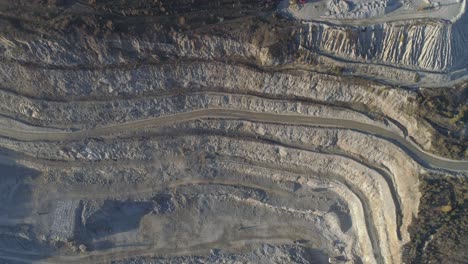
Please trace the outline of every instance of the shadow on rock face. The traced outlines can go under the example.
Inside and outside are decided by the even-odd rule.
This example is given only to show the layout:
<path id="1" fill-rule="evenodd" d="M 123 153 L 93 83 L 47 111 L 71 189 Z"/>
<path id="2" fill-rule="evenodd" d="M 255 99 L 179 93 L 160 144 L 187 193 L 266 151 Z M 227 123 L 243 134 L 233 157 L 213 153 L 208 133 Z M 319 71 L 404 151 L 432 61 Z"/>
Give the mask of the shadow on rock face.
<path id="1" fill-rule="evenodd" d="M 12 165 L 6 165 L 0 164 L 0 214 L 2 221 L 14 220 L 21 223 L 21 219 L 28 217 L 32 212 L 30 203 L 32 198 L 32 188 L 29 182 L 38 177 L 39 173 L 37 171 L 24 167 Z"/>
<path id="2" fill-rule="evenodd" d="M 106 200 L 101 208 L 88 218 L 85 225 L 85 228 L 89 236 L 95 238 L 102 238 L 106 236 L 128 231 L 138 228 L 141 218 L 153 209 L 153 204 L 150 202 L 118 201 L 114 201 Z"/>
<path id="3" fill-rule="evenodd" d="M 171 213 L 175 208 L 171 195 L 165 194 L 158 194 L 150 200 L 145 201 L 117 200 L 106 200 L 101 203 L 94 201 L 82 201 L 75 216 L 74 237 L 75 241 L 80 241 L 88 246 L 92 250 L 103 250 L 111 248 L 115 246 L 111 236 L 121 233 L 137 231 L 139 227 L 142 217 L 147 214 L 152 214 L 157 215 Z"/>
<path id="4" fill-rule="evenodd" d="M 8 162 L 8 165 L 0 163 L 0 252 L 2 252 L 0 259 L 0 263 L 19 263 L 32 262 L 43 259 L 48 257 L 49 250 L 36 239 L 34 227 L 27 223 L 26 219 L 34 216 L 34 212 L 32 204 L 33 181 L 39 176 L 39 172 L 22 166 L 15 165 L 14 162 Z M 16 258 L 21 258 L 21 262 L 14 260 Z M 22 252 L 28 252 L 33 253 L 26 255 Z"/>
<path id="5" fill-rule="evenodd" d="M 352 220 L 348 209 L 344 207 L 337 204 L 334 204 L 330 209 L 330 211 L 334 213 L 339 217 L 340 227 L 342 231 L 343 232 L 347 232 L 352 226 Z"/>
<path id="6" fill-rule="evenodd" d="M 308 248 L 304 248 L 296 249 L 298 248 L 293 248 L 291 253 L 293 260 L 297 263 L 312 263 L 323 264 L 327 264 L 329 263 L 329 259 L 328 255 L 321 251 L 317 249 Z"/>

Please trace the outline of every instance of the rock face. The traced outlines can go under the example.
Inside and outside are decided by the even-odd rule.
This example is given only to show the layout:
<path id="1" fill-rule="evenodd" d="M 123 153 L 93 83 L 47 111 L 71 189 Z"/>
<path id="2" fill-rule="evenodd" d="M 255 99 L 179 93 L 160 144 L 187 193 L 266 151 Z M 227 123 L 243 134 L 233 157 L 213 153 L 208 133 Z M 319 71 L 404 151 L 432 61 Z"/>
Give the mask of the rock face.
<path id="1" fill-rule="evenodd" d="M 306 21 L 299 37 L 302 48 L 340 60 L 383 65 L 426 72 L 443 73 L 452 72 L 467 68 L 466 59 L 468 54 L 465 48 L 467 44 L 468 31 L 466 27 L 468 16 L 465 12 L 466 10 L 465 1 L 450 3 L 444 3 L 445 7 L 439 8 L 433 5 L 425 15 L 420 5 L 412 16 L 410 12 L 411 7 L 403 7 L 407 4 L 412 5 L 416 4 L 405 1 L 327 1 L 330 15 L 324 15 L 319 11 L 324 7 L 319 3 L 308 3 L 299 11 L 283 8 L 282 12 Z M 408 9 L 404 11 L 392 10 L 401 8 Z M 438 16 L 438 12 L 447 16 Z"/>
<path id="2" fill-rule="evenodd" d="M 320 53 L 332 53 L 351 60 L 372 61 L 438 71 L 450 69 L 459 62 L 445 54 L 455 54 L 451 47 L 441 45 L 453 37 L 453 26 L 448 24 L 405 25 L 400 28 L 394 24 L 356 29 L 351 32 L 337 26 L 291 22 L 274 14 L 270 1 L 254 1 L 248 4 L 235 1 L 161 1 L 147 4 L 150 8 L 132 9 L 113 3 L 63 1 L 19 5 L 27 12 L 32 8 L 45 8 L 48 17 L 32 16 L 40 26 L 35 29 L 16 12 L 5 7 L 1 18 L 15 27 L 16 33 L 5 30 L 0 36 L 0 114 L 0 196 L 4 202 L 0 204 L 0 261 L 62 263 L 359 263 L 403 263 L 403 245 L 411 242 L 410 226 L 418 213 L 421 195 L 418 189 L 421 178 L 428 173 L 442 177 L 466 177 L 468 168 L 467 162 L 445 159 L 435 155 L 434 129 L 429 122 L 415 114 L 419 106 L 416 91 L 318 69 L 321 63 L 312 63 Z M 216 14 L 199 21 L 204 11 Z M 127 30 L 134 22 L 142 32 Z M 397 48 L 392 38 L 404 38 Z"/>
<path id="3" fill-rule="evenodd" d="M 461 47 L 467 46 L 467 30 L 464 21 L 458 21 L 454 24 L 443 21 L 434 20 L 429 22 L 396 22 L 364 26 L 351 27 L 328 25 L 317 23 L 307 23 L 300 36 L 302 47 L 308 50 L 319 52 L 336 58 L 365 63 L 372 63 L 425 71 L 446 72 L 458 70 L 466 67 L 467 50 Z"/>

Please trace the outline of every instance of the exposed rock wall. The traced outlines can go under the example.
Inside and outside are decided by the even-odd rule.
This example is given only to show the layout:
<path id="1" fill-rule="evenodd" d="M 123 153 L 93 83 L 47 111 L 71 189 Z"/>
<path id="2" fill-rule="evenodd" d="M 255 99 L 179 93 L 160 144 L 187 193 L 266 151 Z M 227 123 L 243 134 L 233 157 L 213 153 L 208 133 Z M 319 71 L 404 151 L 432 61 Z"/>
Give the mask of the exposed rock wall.
<path id="1" fill-rule="evenodd" d="M 16 92 L 31 97 L 48 98 L 52 100 L 82 100 L 86 97 L 90 100 L 125 96 L 144 97 L 133 102 L 126 100 L 111 104 L 124 104 L 138 112 L 139 107 L 147 108 L 144 104 L 155 104 L 147 96 L 164 93 L 176 94 L 187 90 L 194 91 L 208 89 L 215 90 L 221 88 L 226 91 L 273 95 L 279 98 L 284 96 L 308 98 L 317 102 L 366 105 L 369 109 L 378 111 L 402 124 L 416 141 L 427 150 L 432 146 L 432 128 L 423 120 L 415 119 L 413 108 L 418 106 L 413 102 L 415 94 L 409 91 L 392 89 L 373 83 L 360 82 L 347 77 L 341 77 L 302 71 L 295 74 L 285 74 L 273 55 L 263 49 L 250 44 L 242 44 L 234 40 L 212 37 L 182 36 L 176 33 L 166 43 L 133 40 L 133 44 L 127 47 L 124 40 L 113 42 L 103 39 L 98 51 L 85 44 L 69 51 L 71 55 L 62 57 L 58 51 L 68 49 L 59 42 L 44 42 L 34 49 L 47 50 L 50 58 L 54 58 L 54 62 L 30 52 L 31 49 L 19 49 L 35 64 L 23 63 L 7 63 L 0 68 L 3 73 L 0 77 L 5 88 L 14 94 L 2 93 L 8 103 L 4 106 L 7 111 L 10 107 L 22 106 L 12 112 L 23 111 L 23 117 L 32 121 L 46 118 L 50 115 L 70 115 L 59 120 L 83 120 L 83 118 L 70 116 L 78 114 L 73 109 L 92 107 L 98 111 L 106 111 L 111 107 L 108 102 L 85 103 L 73 102 L 40 102 L 15 96 Z M 253 58 L 267 68 L 255 68 L 240 62 L 226 63 L 224 59 L 240 57 Z M 155 61 L 146 63 L 144 58 L 151 58 L 152 54 L 161 54 L 172 56 L 178 53 L 179 64 L 163 63 L 158 55 L 154 55 Z M 112 48 L 119 50 L 117 57 L 105 58 Z M 90 122 L 94 120 L 86 114 L 85 119 Z M 126 108 L 119 107 L 120 112 Z M 24 76 L 19 79 L 13 76 Z M 211 60 L 219 62 L 205 62 Z M 62 110 L 56 111 L 57 107 Z"/>
<path id="2" fill-rule="evenodd" d="M 42 261 L 53 263 L 95 263 L 232 262 L 242 260 L 258 263 L 284 262 L 327 263 L 331 260 L 355 263 L 401 263 L 403 245 L 411 240 L 409 228 L 418 211 L 421 194 L 418 190 L 421 175 L 429 171 L 444 176 L 457 175 L 444 166 L 438 168 L 420 156 L 421 148 L 432 151 L 434 129 L 414 113 L 418 106 L 416 92 L 318 69 L 311 62 L 317 52 L 348 60 L 365 61 L 440 71 L 454 67 L 453 47 L 442 44 L 453 39 L 454 29 L 448 24 L 438 22 L 421 25 L 400 26 L 396 24 L 358 28 L 293 23 L 276 27 L 273 42 L 259 24 L 278 23 L 280 18 L 275 16 L 224 22 L 224 17 L 209 16 L 220 25 L 200 24 L 200 30 L 182 26 L 187 19 L 178 15 L 172 2 L 162 1 L 155 13 L 177 15 L 176 23 L 165 29 L 136 34 L 123 31 L 92 34 L 80 28 L 70 35 L 28 33 L 0 35 L 0 169 L 7 172 L 0 179 L 0 241 L 1 259 L 27 262 Z M 70 5 L 82 12 L 97 4 L 70 1 Z M 249 29 L 236 33 L 226 33 L 234 23 L 247 24 Z M 121 26 L 136 20 L 122 16 L 114 22 Z M 107 6 L 97 5 L 98 12 L 114 12 Z M 192 10 L 189 1 L 184 1 L 182 11 Z M 169 23 L 164 16 L 153 18 L 159 23 Z M 200 3 L 208 9 L 215 5 L 204 0 Z M 9 167 L 29 168 L 11 173 Z M 221 7 L 237 5 L 224 0 Z M 455 41 L 460 45 L 466 41 L 461 38 Z M 114 21 L 104 26 L 113 29 Z"/>
<path id="3" fill-rule="evenodd" d="M 460 20 L 455 25 L 448 22 L 434 20 L 429 22 L 425 21 L 397 22 L 356 27 L 329 25 L 316 23 L 306 23 L 301 33 L 300 40 L 302 48 L 322 53 L 340 59 L 389 65 L 417 70 L 443 72 L 455 70 L 465 66 L 465 59 L 468 54 L 464 47 L 468 43 L 466 39 L 467 33 Z"/>

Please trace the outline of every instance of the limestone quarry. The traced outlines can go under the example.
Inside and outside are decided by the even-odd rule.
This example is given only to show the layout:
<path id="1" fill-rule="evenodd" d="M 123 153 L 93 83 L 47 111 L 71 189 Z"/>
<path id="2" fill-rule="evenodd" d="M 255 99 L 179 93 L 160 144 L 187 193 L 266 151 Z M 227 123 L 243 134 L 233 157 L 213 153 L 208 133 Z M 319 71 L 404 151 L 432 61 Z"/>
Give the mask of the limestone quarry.
<path id="1" fill-rule="evenodd" d="M 88 0 L 4 0 L 0 7 L 0 263 L 357 263 L 467 263 L 468 223 L 466 206 L 468 167 L 468 17 L 465 0 L 286 0 L 218 0 Z"/>

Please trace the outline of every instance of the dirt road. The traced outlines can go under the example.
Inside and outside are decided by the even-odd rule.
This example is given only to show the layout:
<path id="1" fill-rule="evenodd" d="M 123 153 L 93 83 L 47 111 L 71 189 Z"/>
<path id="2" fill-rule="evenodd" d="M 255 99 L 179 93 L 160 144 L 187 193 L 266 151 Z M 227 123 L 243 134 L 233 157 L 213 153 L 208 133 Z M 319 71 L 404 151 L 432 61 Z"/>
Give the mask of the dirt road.
<path id="1" fill-rule="evenodd" d="M 452 160 L 436 156 L 423 150 L 407 139 L 393 132 L 377 126 L 351 120 L 335 119 L 288 114 L 281 114 L 229 109 L 212 108 L 214 109 L 205 109 L 146 119 L 100 127 L 88 130 L 83 130 L 72 132 L 38 132 L 12 129 L 8 128 L 0 128 L 0 135 L 24 141 L 36 141 L 40 140 L 55 141 L 60 141 L 77 140 L 90 137 L 97 137 L 114 133 L 125 132 L 135 132 L 143 128 L 173 124 L 190 120 L 215 118 L 216 119 L 231 119 L 280 124 L 297 125 L 309 125 L 350 129 L 368 133 L 385 139 L 397 145 L 419 162 L 428 167 L 459 171 L 464 171 L 468 170 L 468 161 L 462 161 Z"/>

